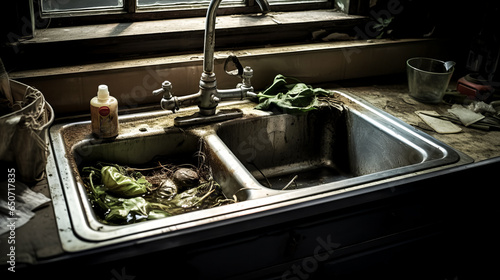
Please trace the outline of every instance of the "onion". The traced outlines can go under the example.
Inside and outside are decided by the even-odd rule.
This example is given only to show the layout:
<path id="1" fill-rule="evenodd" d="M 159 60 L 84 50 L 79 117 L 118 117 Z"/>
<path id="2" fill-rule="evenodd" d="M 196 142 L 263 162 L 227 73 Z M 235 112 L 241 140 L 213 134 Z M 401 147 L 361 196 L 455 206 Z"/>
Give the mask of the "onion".
<path id="1" fill-rule="evenodd" d="M 198 185 L 200 181 L 198 173 L 194 170 L 189 168 L 178 168 L 180 169 L 176 170 L 173 176 L 173 180 L 179 189 L 179 192 L 183 191 L 182 190 L 198 186 Z"/>

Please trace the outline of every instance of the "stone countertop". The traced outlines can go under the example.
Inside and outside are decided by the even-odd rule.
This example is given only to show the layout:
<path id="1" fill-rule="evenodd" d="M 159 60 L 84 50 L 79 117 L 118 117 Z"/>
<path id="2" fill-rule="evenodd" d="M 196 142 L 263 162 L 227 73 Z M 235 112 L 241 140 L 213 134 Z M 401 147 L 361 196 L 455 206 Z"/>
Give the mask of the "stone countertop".
<path id="1" fill-rule="evenodd" d="M 424 128 L 422 121 L 414 112 L 418 110 L 434 110 L 442 114 L 452 105 L 446 104 L 430 105 L 417 102 L 408 102 L 408 88 L 406 84 L 384 79 L 364 79 L 360 81 L 348 81 L 335 84 L 320 85 L 324 88 L 334 89 L 346 92 L 362 98 L 396 117 L 436 138 L 452 147 L 461 151 L 473 158 L 476 162 L 500 156 L 500 131 L 485 131 L 464 127 L 462 132 L 454 134 L 440 134 Z M 32 264 L 59 257 L 64 255 L 59 239 L 52 203 L 45 207 L 35 211 L 36 215 L 30 222 L 16 230 L 16 262 L 20 265 L 27 262 Z M 32 187 L 34 191 L 42 193 L 50 198 L 47 180 L 43 180 Z M 9 247 L 6 241 L 9 233 L 0 236 L 0 251 L 5 252 Z M 2 253 L 2 258 L 7 255 Z M 403 81 L 399 79 L 395 81 Z"/>

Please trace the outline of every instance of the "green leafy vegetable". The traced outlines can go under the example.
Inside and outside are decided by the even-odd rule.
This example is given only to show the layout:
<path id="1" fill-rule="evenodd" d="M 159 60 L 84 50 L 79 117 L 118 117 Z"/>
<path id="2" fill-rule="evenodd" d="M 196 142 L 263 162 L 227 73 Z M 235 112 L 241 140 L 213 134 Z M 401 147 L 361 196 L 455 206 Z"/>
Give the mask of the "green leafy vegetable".
<path id="1" fill-rule="evenodd" d="M 117 167 L 113 166 L 104 166 L 101 171 L 102 181 L 105 187 L 112 193 L 121 197 L 128 197 L 126 198 L 135 197 L 141 195 L 147 192 L 148 188 L 152 185 L 139 173 L 137 177 L 138 178 L 134 178 L 123 174 Z"/>
<path id="2" fill-rule="evenodd" d="M 89 173 L 88 181 L 89 180 L 91 200 L 93 201 L 94 207 L 97 206 L 105 221 L 112 224 L 126 224 L 171 216 L 171 214 L 158 208 L 158 206 L 147 201 L 142 197 L 124 198 L 112 196 L 106 192 L 107 188 L 104 184 L 94 184 L 94 181 L 102 181 L 98 178 L 94 179 L 93 177 L 100 177 L 94 168 L 83 169 Z"/>
<path id="3" fill-rule="evenodd" d="M 296 79 L 286 77 L 280 74 L 275 77 L 273 84 L 264 91 L 258 94 L 259 104 L 254 108 L 262 110 L 270 110 L 273 108 L 277 108 L 288 113 L 294 113 L 305 112 L 316 109 L 318 105 L 318 96 L 330 96 L 331 94 L 326 90 L 319 88 L 314 88 L 301 82 Z"/>
<path id="4" fill-rule="evenodd" d="M 108 210 L 105 217 L 106 221 L 118 223 L 128 222 L 134 221 L 134 222 L 148 219 L 148 203 L 145 199 L 141 197 L 129 198 L 117 198 L 110 195 L 106 195 L 103 200 L 106 201 L 106 206 Z"/>

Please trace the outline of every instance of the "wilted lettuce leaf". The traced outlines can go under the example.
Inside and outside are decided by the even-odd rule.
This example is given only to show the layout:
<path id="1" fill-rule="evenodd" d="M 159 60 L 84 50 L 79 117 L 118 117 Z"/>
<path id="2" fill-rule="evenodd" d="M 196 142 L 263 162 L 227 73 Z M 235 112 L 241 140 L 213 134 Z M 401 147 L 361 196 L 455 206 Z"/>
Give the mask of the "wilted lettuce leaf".
<path id="1" fill-rule="evenodd" d="M 107 189 L 112 193 L 121 197 L 129 198 L 138 196 L 147 192 L 148 187 L 151 187 L 151 184 L 141 175 L 136 179 L 132 177 L 124 175 L 117 167 L 113 166 L 104 166 L 101 170 L 102 182 Z"/>
<path id="2" fill-rule="evenodd" d="M 117 198 L 107 194 L 103 199 L 105 203 L 107 210 L 105 214 L 105 220 L 109 222 L 118 223 L 120 224 L 124 222 L 128 223 L 131 222 L 135 222 L 148 219 L 149 207 L 148 203 L 145 199 L 141 197 L 127 198 Z"/>
<path id="3" fill-rule="evenodd" d="M 101 183 L 104 176 L 98 176 L 106 174 L 105 172 L 98 173 L 95 169 L 90 168 L 88 169 L 84 169 L 85 172 L 89 172 L 89 183 L 91 199 L 95 207 L 98 207 L 103 219 L 107 222 L 113 224 L 127 224 L 147 220 L 162 218 L 171 216 L 171 214 L 158 208 L 157 205 L 151 204 L 142 197 L 134 197 L 130 198 L 116 197 L 106 192 L 109 191 L 108 187 Z"/>

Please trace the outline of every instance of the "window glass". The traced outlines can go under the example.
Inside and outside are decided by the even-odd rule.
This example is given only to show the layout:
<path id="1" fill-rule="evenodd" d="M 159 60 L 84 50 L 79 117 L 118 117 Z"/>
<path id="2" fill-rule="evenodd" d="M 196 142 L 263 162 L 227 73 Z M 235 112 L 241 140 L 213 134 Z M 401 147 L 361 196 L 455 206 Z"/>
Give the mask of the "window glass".
<path id="1" fill-rule="evenodd" d="M 268 0 L 268 1 L 270 5 L 285 4 L 292 4 L 309 3 L 315 3 L 328 2 L 328 0 Z"/>
<path id="2" fill-rule="evenodd" d="M 87 15 L 91 15 L 95 12 L 103 13 L 101 12 L 116 12 L 116 10 L 135 12 L 135 8 L 145 10 L 155 10 L 159 11 L 171 9 L 183 10 L 195 9 L 208 6 L 211 0 L 41 0 L 41 8 L 44 15 L 72 16 L 72 12 L 82 12 Z M 285 5 L 289 4 L 296 5 L 312 3 L 325 3 L 332 0 L 268 0 L 272 10 L 272 5 Z M 247 0 L 222 0 L 219 7 L 240 7 L 247 4 Z M 136 6 L 132 3 L 136 1 Z M 130 7 L 135 7 L 130 11 Z"/>
<path id="3" fill-rule="evenodd" d="M 137 0 L 137 6 L 140 7 L 164 6 L 173 6 L 191 4 L 189 5 L 207 6 L 210 2 L 210 0 Z M 223 0 L 221 3 L 221 7 L 222 5 L 233 4 L 243 4 L 245 0 Z"/>
<path id="4" fill-rule="evenodd" d="M 191 3 L 203 4 L 207 4 L 211 1 L 209 0 L 204 0 L 206 1 L 200 0 L 137 0 L 137 5 L 140 6 L 156 6 L 173 5 Z"/>
<path id="5" fill-rule="evenodd" d="M 119 8 L 123 8 L 123 0 L 42 0 L 42 8 L 43 12 L 59 12 L 70 11 L 83 10 L 96 9 Z"/>

